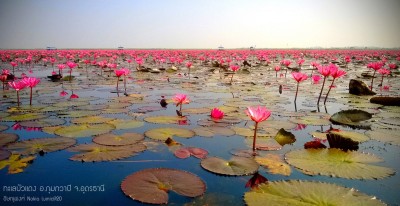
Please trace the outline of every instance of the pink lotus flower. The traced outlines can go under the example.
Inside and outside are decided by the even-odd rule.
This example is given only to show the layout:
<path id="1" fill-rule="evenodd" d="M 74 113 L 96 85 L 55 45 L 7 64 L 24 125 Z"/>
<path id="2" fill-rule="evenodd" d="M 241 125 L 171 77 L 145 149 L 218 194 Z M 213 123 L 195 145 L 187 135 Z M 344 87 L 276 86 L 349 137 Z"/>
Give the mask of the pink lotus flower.
<path id="1" fill-rule="evenodd" d="M 67 92 L 63 90 L 63 91 L 60 92 L 60 96 L 63 97 L 69 94 Z"/>
<path id="2" fill-rule="evenodd" d="M 55 71 L 52 71 L 52 74 L 53 76 L 57 74 Z"/>
<path id="3" fill-rule="evenodd" d="M 381 89 L 382 91 L 383 83 L 383 79 L 385 75 L 388 75 L 392 72 L 388 69 L 382 68 L 378 70 L 378 74 L 379 72 L 382 76 L 381 81 Z"/>
<path id="4" fill-rule="evenodd" d="M 176 106 L 180 106 L 180 110 L 179 110 L 181 113 L 182 105 L 183 104 L 189 104 L 190 102 L 190 101 L 187 96 L 188 95 L 182 94 L 176 94 L 172 99 L 176 104 Z"/>
<path id="5" fill-rule="evenodd" d="M 386 85 L 384 87 L 383 85 L 383 89 L 386 91 L 389 91 L 390 87 L 391 86 Z"/>
<path id="6" fill-rule="evenodd" d="M 389 63 L 389 68 L 392 69 L 396 69 L 398 66 L 396 64 L 392 63 L 390 65 Z"/>
<path id="7" fill-rule="evenodd" d="M 9 70 L 5 69 L 2 70 L 2 75 L 9 75 L 10 74 Z"/>
<path id="8" fill-rule="evenodd" d="M 234 72 L 238 71 L 240 67 L 237 65 L 231 65 L 230 67 L 233 72 Z M 232 84 L 233 77 L 234 73 L 233 73 L 231 77 L 230 84 Z"/>
<path id="9" fill-rule="evenodd" d="M 68 62 L 66 63 L 69 68 L 70 68 L 70 73 L 69 80 L 71 83 L 72 79 L 72 69 L 76 67 L 78 65 L 76 63 L 72 62 Z"/>
<path id="10" fill-rule="evenodd" d="M 298 91 L 299 85 L 299 83 L 307 79 L 309 77 L 305 74 L 300 72 L 293 72 L 292 74 L 293 78 L 297 81 L 297 85 L 295 97 L 294 101 L 296 102 L 297 98 Z"/>
<path id="11" fill-rule="evenodd" d="M 255 144 L 256 146 L 256 140 L 258 123 L 264 121 L 270 117 L 271 113 L 272 112 L 266 109 L 268 108 L 264 107 L 259 106 L 255 107 L 248 107 L 246 111 L 245 109 L 246 114 L 255 122 L 255 126 L 253 140 L 253 151 L 257 150 L 256 149 Z"/>
<path id="12" fill-rule="evenodd" d="M 333 78 L 332 82 L 329 88 L 326 96 L 324 102 L 325 105 L 329 94 L 331 90 L 331 88 L 334 88 L 333 84 L 334 84 L 335 79 L 341 77 L 345 75 L 347 73 L 343 70 L 340 70 L 336 68 L 332 68 L 331 70 L 331 74 L 330 74 Z"/>
<path id="13" fill-rule="evenodd" d="M 0 81 L 2 81 L 3 89 L 4 91 L 5 89 L 5 84 L 7 80 L 7 78 L 8 76 L 3 74 L 1 75 L 0 76 Z"/>
<path id="14" fill-rule="evenodd" d="M 321 76 L 317 75 L 313 75 L 312 78 L 314 84 L 320 83 L 319 82 L 321 78 Z"/>
<path id="15" fill-rule="evenodd" d="M 72 93 L 70 97 L 70 99 L 80 98 L 79 97 L 79 96 L 73 93 Z"/>
<path id="16" fill-rule="evenodd" d="M 15 74 L 14 68 L 19 64 L 15 62 L 10 62 L 11 67 L 12 65 L 13 70 L 13 74 Z"/>
<path id="17" fill-rule="evenodd" d="M 323 82 L 320 93 L 318 98 L 317 105 L 319 105 L 320 99 L 322 94 L 326 79 L 331 73 L 332 72 L 333 72 L 338 69 L 336 65 L 331 64 L 328 66 L 320 66 L 319 65 L 318 70 L 324 77 Z"/>
<path id="18" fill-rule="evenodd" d="M 15 81 L 11 82 L 8 82 L 8 85 L 12 88 L 16 90 L 17 94 L 17 103 L 19 107 L 20 104 L 19 91 L 25 88 L 26 86 L 24 82 L 20 81 Z"/>
<path id="19" fill-rule="evenodd" d="M 367 68 L 372 68 L 374 70 L 373 77 L 371 81 L 371 85 L 370 87 L 372 91 L 373 88 L 373 82 L 375 77 L 376 71 L 377 71 L 383 67 L 384 65 L 384 63 L 380 62 L 372 62 L 367 64 Z"/>
<path id="20" fill-rule="evenodd" d="M 119 77 L 125 74 L 125 71 L 121 69 L 122 70 L 114 70 L 115 73 L 117 77 Z"/>
<path id="21" fill-rule="evenodd" d="M 275 66 L 274 69 L 276 73 L 276 79 L 278 75 L 278 71 L 282 70 L 281 69 L 281 67 L 279 66 Z"/>
<path id="22" fill-rule="evenodd" d="M 215 109 L 212 109 L 211 113 L 211 117 L 214 119 L 222 119 L 224 115 L 224 112 L 223 112 L 217 108 L 213 108 Z"/>
<path id="23" fill-rule="evenodd" d="M 35 87 L 39 82 L 40 84 L 40 79 L 33 77 L 27 77 L 29 78 L 25 78 L 21 81 L 28 87 L 30 87 L 30 105 L 32 105 L 32 91 L 33 87 Z"/>
<path id="24" fill-rule="evenodd" d="M 190 71 L 192 64 L 192 62 L 187 62 L 185 66 L 188 68 L 188 74 L 190 80 Z"/>

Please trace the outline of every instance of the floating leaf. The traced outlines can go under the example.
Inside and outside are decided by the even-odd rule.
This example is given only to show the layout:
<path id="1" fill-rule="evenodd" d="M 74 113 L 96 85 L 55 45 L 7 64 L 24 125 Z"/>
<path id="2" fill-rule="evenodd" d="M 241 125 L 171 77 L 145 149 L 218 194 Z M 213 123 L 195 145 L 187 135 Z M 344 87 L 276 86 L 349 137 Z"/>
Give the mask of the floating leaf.
<path id="1" fill-rule="evenodd" d="M 115 119 L 106 123 L 111 124 L 115 126 L 117 130 L 118 129 L 131 129 L 141 127 L 144 125 L 144 122 L 135 120 L 119 119 Z"/>
<path id="2" fill-rule="evenodd" d="M 234 195 L 230 195 L 219 192 L 215 192 L 217 193 L 207 193 L 194 199 L 193 201 L 189 203 L 185 203 L 184 206 L 216 206 L 221 205 L 238 206 L 242 206 L 242 202 L 238 201 L 237 200 Z"/>
<path id="3" fill-rule="evenodd" d="M 270 151 L 274 151 L 282 149 L 282 147 L 275 139 L 267 137 L 266 139 L 264 136 L 264 138 L 257 136 L 256 145 L 256 149 L 259 150 Z M 245 140 L 247 145 L 251 146 L 253 143 L 253 139 L 251 138 L 246 138 Z"/>
<path id="4" fill-rule="evenodd" d="M 400 135 L 398 131 L 394 130 L 387 130 L 379 129 L 381 130 L 367 131 L 365 134 L 370 137 L 370 138 L 375 140 L 392 144 L 399 146 L 400 146 Z"/>
<path id="5" fill-rule="evenodd" d="M 77 125 L 72 125 L 64 127 L 59 128 L 54 131 L 55 134 L 60 136 L 74 138 L 84 137 L 88 137 L 94 135 L 98 135 L 110 132 L 112 130 L 116 128 L 113 125 L 109 124 L 91 124 L 93 125 L 87 124 L 81 124 Z"/>
<path id="6" fill-rule="evenodd" d="M 89 110 L 85 111 L 79 110 L 75 110 L 77 111 L 66 111 L 58 112 L 58 117 L 65 118 L 78 118 L 90 116 L 96 115 L 100 114 L 100 111 L 91 111 Z"/>
<path id="7" fill-rule="evenodd" d="M 265 128 L 274 128 L 278 130 L 282 128 L 286 130 L 290 130 L 296 128 L 297 124 L 292 123 L 288 121 L 270 120 L 265 120 L 267 121 L 260 122 L 258 125 L 259 127 L 264 129 Z"/>
<path id="8" fill-rule="evenodd" d="M 121 146 L 133 144 L 138 143 L 138 142 L 143 140 L 144 139 L 144 135 L 143 134 L 133 133 L 125 133 L 120 135 L 116 135 L 111 133 L 109 133 L 105 134 L 99 135 L 94 138 L 93 137 L 93 142 L 94 142 L 98 144 L 112 146 Z"/>
<path id="9" fill-rule="evenodd" d="M 11 156 L 11 152 L 4 150 L 0 149 L 0 161 L 3 160 L 7 159 Z"/>
<path id="10" fill-rule="evenodd" d="M 282 161 L 279 155 L 272 154 L 268 154 L 265 156 L 259 156 L 255 157 L 256 162 L 268 169 L 268 172 L 272 174 L 279 174 L 287 176 L 290 176 L 291 172 L 291 170 L 290 166 Z"/>
<path id="11" fill-rule="evenodd" d="M 322 143 L 322 142 L 318 140 L 313 140 L 315 141 L 310 141 L 305 143 L 304 145 L 304 149 L 322 149 L 327 147 Z"/>
<path id="12" fill-rule="evenodd" d="M 238 135 L 246 137 L 253 137 L 254 135 L 254 129 L 239 127 L 232 127 L 232 128 L 236 133 Z M 265 132 L 261 130 L 257 130 L 257 136 L 258 138 L 267 137 L 272 137 L 273 135 Z"/>
<path id="13" fill-rule="evenodd" d="M 378 121 L 385 124 L 386 124 L 398 126 L 400 126 L 400 115 L 398 115 L 398 117 L 384 118 Z"/>
<path id="14" fill-rule="evenodd" d="M 301 117 L 293 117 L 288 120 L 297 124 L 313 125 L 318 126 L 329 125 L 331 122 L 327 119 L 322 118 L 318 116 L 305 116 Z"/>
<path id="15" fill-rule="evenodd" d="M 346 178 L 349 179 L 380 179 L 395 174 L 393 169 L 369 164 L 384 161 L 375 155 L 352 151 L 345 152 L 339 149 L 304 149 L 302 150 L 296 150 L 286 153 L 285 158 L 288 163 L 299 169 L 304 173 L 310 175 L 322 175 Z"/>
<path id="16" fill-rule="evenodd" d="M 364 134 L 356 132 L 350 131 L 341 130 L 339 131 L 330 131 L 330 133 L 339 135 L 343 137 L 348 138 L 354 141 L 359 142 L 364 142 L 369 140 L 369 137 Z"/>
<path id="17" fill-rule="evenodd" d="M 187 113 L 190 114 L 207 114 L 211 112 L 211 109 L 206 107 L 201 107 L 203 108 L 188 108 L 182 109 L 182 113 L 187 114 Z"/>
<path id="18" fill-rule="evenodd" d="M 174 116 L 156 116 L 152 117 L 148 117 L 143 119 L 147 122 L 159 124 L 179 124 L 181 120 L 182 121 L 187 121 L 187 119 L 186 117 Z"/>
<path id="19" fill-rule="evenodd" d="M 282 146 L 286 145 L 287 144 L 291 144 L 295 142 L 296 140 L 294 135 L 290 132 L 285 131 L 283 128 L 281 128 L 276 135 L 274 139 Z"/>
<path id="20" fill-rule="evenodd" d="M 208 154 L 209 153 L 205 150 L 200 148 L 192 147 L 188 147 L 184 148 L 181 148 L 175 151 L 174 154 L 177 157 L 183 159 L 190 157 L 191 155 L 197 158 L 202 159 L 206 158 Z"/>
<path id="21" fill-rule="evenodd" d="M 56 118 L 43 118 L 45 119 L 41 119 L 33 121 L 25 121 L 20 123 L 21 126 L 26 127 L 33 127 L 37 128 L 46 127 L 57 126 L 65 124 L 66 121 L 64 119 Z"/>
<path id="22" fill-rule="evenodd" d="M 314 131 L 316 132 L 311 132 L 310 135 L 311 135 L 315 138 L 317 138 L 321 140 L 325 140 L 327 139 L 326 135 L 329 133 L 323 132 L 318 132 Z"/>
<path id="23" fill-rule="evenodd" d="M 98 111 L 108 108 L 108 105 L 100 104 L 90 104 L 88 105 L 76 107 L 77 110 L 86 110 L 95 111 L 100 110 Z"/>
<path id="24" fill-rule="evenodd" d="M 114 120 L 114 118 L 109 118 L 101 116 L 89 116 L 85 117 L 77 118 L 71 120 L 71 123 L 78 124 L 97 124 L 106 123 L 106 122 Z"/>
<path id="25" fill-rule="evenodd" d="M 80 152 L 80 154 L 76 154 L 69 159 L 75 161 L 89 162 L 93 162 L 110 161 L 122 159 L 135 155 L 139 152 L 146 150 L 146 146 L 141 143 L 137 144 L 134 144 L 126 146 L 109 146 L 94 144 L 84 144 L 78 145 L 67 150 L 74 152 Z"/>
<path id="26" fill-rule="evenodd" d="M 235 135 L 235 131 L 231 129 L 224 127 L 199 127 L 192 130 L 196 133 L 196 135 L 204 137 L 212 137 L 218 135 L 226 136 L 230 136 Z"/>
<path id="27" fill-rule="evenodd" d="M 331 134 L 327 134 L 327 138 L 329 143 L 330 148 L 337 148 L 345 151 L 350 150 L 358 150 L 359 148 L 358 146 L 359 142 L 355 141 L 350 138 L 347 138 L 339 134 L 335 134 L 329 133 Z"/>
<path id="28" fill-rule="evenodd" d="M 245 186 L 246 188 L 250 187 L 253 188 L 257 188 L 258 186 L 259 185 L 268 181 L 268 179 L 261 175 L 257 172 L 248 180 L 248 181 Z"/>
<path id="29" fill-rule="evenodd" d="M 55 104 L 52 105 L 55 107 L 67 108 L 70 107 L 76 107 L 89 105 L 89 102 L 81 101 L 61 101 L 63 102 L 59 102 Z"/>
<path id="30" fill-rule="evenodd" d="M 16 114 L 2 118 L 1 121 L 17 121 L 15 122 L 24 121 L 28 121 L 40 119 L 48 117 L 47 116 L 47 115 L 39 113 L 26 113 L 24 114 Z"/>
<path id="31" fill-rule="evenodd" d="M 330 121 L 331 121 L 336 124 L 341 124 L 359 128 L 370 127 L 368 126 L 370 125 L 365 122 L 363 122 L 372 118 L 372 116 L 370 113 L 360 110 L 346 110 L 338 112 L 331 116 Z"/>
<path id="32" fill-rule="evenodd" d="M 229 161 L 216 157 L 210 157 L 202 160 L 201 162 L 201 166 L 205 169 L 211 172 L 224 175 L 232 175 L 236 176 L 241 175 L 249 175 L 253 174 L 257 171 L 259 166 L 257 162 L 253 159 L 242 157 L 237 156 L 233 156 Z"/>
<path id="33" fill-rule="evenodd" d="M 128 113 L 129 111 L 129 109 L 125 108 L 109 108 L 101 110 L 101 113 L 106 114 L 115 114 L 124 113 Z"/>
<path id="34" fill-rule="evenodd" d="M 76 144 L 76 140 L 70 138 L 60 137 L 55 137 L 53 138 L 38 138 L 30 139 L 13 143 L 8 145 L 7 149 L 22 155 L 29 155 L 36 154 L 42 152 L 46 153 L 65 149 L 66 148 L 70 147 L 75 144 Z"/>
<path id="35" fill-rule="evenodd" d="M 192 131 L 187 129 L 181 128 L 171 128 L 167 127 L 165 128 L 157 128 L 149 130 L 145 132 L 145 136 L 155 140 L 164 141 L 168 139 L 168 138 L 172 138 L 175 136 L 183 138 L 190 138 L 194 136 L 196 134 Z"/>
<path id="36" fill-rule="evenodd" d="M 121 188 L 124 194 L 135 200 L 145 203 L 156 204 L 168 204 L 168 191 L 172 191 L 180 195 L 190 197 L 196 197 L 204 194 L 206 187 L 205 183 L 197 176 L 191 173 L 185 171 L 165 168 L 156 168 L 152 169 L 146 169 L 132 174 L 126 177 L 121 184 Z"/>
<path id="37" fill-rule="evenodd" d="M 369 206 L 386 205 L 374 197 L 359 192 L 353 188 L 347 188 L 329 183 L 308 181 L 290 180 L 288 181 L 278 181 L 265 183 L 260 185 L 257 188 L 245 193 L 244 198 L 246 205 L 251 206 L 280 205 L 358 205 Z"/>
<path id="38" fill-rule="evenodd" d="M 21 159 L 19 154 L 12 154 L 8 159 L 0 161 L 0 170 L 8 166 L 8 173 L 10 174 L 14 174 L 23 172 L 23 169 L 27 167 L 29 163 L 30 163 L 36 158 L 33 156 L 29 156 Z"/>
<path id="39" fill-rule="evenodd" d="M 46 107 L 40 110 L 42 112 L 55 112 L 64 111 L 68 110 L 68 107 L 61 107 L 49 106 L 47 107 Z"/>
<path id="40" fill-rule="evenodd" d="M 0 125 L 0 132 L 8 129 L 9 127 L 6 125 Z"/>
<path id="41" fill-rule="evenodd" d="M 2 147 L 10 143 L 17 141 L 19 137 L 17 134 L 11 133 L 1 133 L 0 136 L 0 147 Z"/>
<path id="42" fill-rule="evenodd" d="M 165 110 L 165 108 L 158 106 L 143 106 L 138 108 L 134 111 L 142 113 L 152 112 L 156 111 Z"/>

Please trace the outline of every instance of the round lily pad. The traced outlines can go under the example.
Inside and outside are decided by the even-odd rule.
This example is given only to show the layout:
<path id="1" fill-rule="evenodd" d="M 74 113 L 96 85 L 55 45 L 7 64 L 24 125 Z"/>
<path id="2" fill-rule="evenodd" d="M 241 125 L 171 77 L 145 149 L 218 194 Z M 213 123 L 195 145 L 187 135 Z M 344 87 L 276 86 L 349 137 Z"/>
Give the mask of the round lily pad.
<path id="1" fill-rule="evenodd" d="M 368 120 L 372 118 L 372 116 L 370 113 L 360 110 L 345 110 L 334 114 L 331 116 L 330 121 L 331 121 L 336 124 L 341 124 L 356 127 L 367 127 L 369 124 L 364 121 Z"/>
<path id="2" fill-rule="evenodd" d="M 290 132 L 288 132 L 282 128 L 278 131 L 278 132 L 274 138 L 281 146 L 283 146 L 287 144 L 291 144 L 295 142 L 296 140 L 295 136 Z"/>
<path id="3" fill-rule="evenodd" d="M 290 130 L 296 128 L 297 125 L 293 123 L 288 121 L 272 120 L 268 120 L 261 122 L 257 125 L 261 128 L 274 128 L 278 130 L 282 128 L 286 130 Z"/>
<path id="4" fill-rule="evenodd" d="M 97 144 L 113 146 L 120 146 L 133 144 L 138 143 L 138 142 L 143 140 L 144 139 L 144 135 L 143 134 L 133 133 L 126 133 L 119 135 L 114 134 L 110 133 L 105 134 L 99 135 L 94 138 L 93 137 L 93 142 L 97 143 Z"/>
<path id="5" fill-rule="evenodd" d="M 0 161 L 3 160 L 7 159 L 11 156 L 11 152 L 10 152 L 6 150 L 0 149 Z"/>
<path id="6" fill-rule="evenodd" d="M 191 155 L 197 158 L 202 159 L 206 158 L 208 154 L 209 153 L 205 150 L 201 148 L 191 147 L 188 147 L 184 148 L 180 148 L 174 152 L 174 155 L 179 158 L 184 159 L 190 157 Z"/>
<path id="7" fill-rule="evenodd" d="M 159 124 L 179 124 L 180 121 L 187 121 L 187 119 L 186 117 L 176 116 L 154 116 L 152 117 L 148 117 L 143 119 L 147 122 Z"/>
<path id="8" fill-rule="evenodd" d="M 78 124 L 98 124 L 105 123 L 109 121 L 114 120 L 114 118 L 109 118 L 101 116 L 86 116 L 88 117 L 84 117 L 76 118 L 71 120 L 71 123 Z"/>
<path id="9" fill-rule="evenodd" d="M 17 141 L 19 137 L 17 134 L 11 133 L 1 133 L 0 136 L 0 147 L 2 147 L 10 143 Z"/>
<path id="10" fill-rule="evenodd" d="M 114 125 L 117 130 L 122 129 L 131 129 L 141 127 L 144 125 L 144 122 L 136 120 L 120 119 L 116 119 L 106 122 L 109 124 Z"/>
<path id="11" fill-rule="evenodd" d="M 13 143 L 8 145 L 7 149 L 22 155 L 29 155 L 36 154 L 40 152 L 44 152 L 46 153 L 65 149 L 66 148 L 70 147 L 75 144 L 76 144 L 76 140 L 70 138 L 62 137 L 56 137 L 52 138 L 38 138 L 30 139 Z"/>
<path id="12" fill-rule="evenodd" d="M 7 130 L 9 127 L 6 125 L 0 125 L 0 132 Z"/>
<path id="13" fill-rule="evenodd" d="M 283 161 L 279 155 L 273 154 L 268 154 L 265 156 L 259 156 L 255 157 L 256 162 L 260 164 L 262 166 L 268 169 L 268 172 L 272 174 L 280 174 L 285 176 L 289 176 L 291 173 L 291 167 Z"/>
<path id="14" fill-rule="evenodd" d="M 395 130 L 390 130 L 380 129 L 378 130 L 368 131 L 364 133 L 372 139 L 383 142 L 393 144 L 399 146 L 400 146 L 400 136 L 399 132 Z"/>
<path id="15" fill-rule="evenodd" d="M 138 108 L 134 111 L 141 113 L 153 112 L 156 111 L 164 110 L 166 109 L 160 106 L 143 106 Z"/>
<path id="16" fill-rule="evenodd" d="M 52 105 L 55 107 L 60 107 L 65 108 L 72 107 L 76 107 L 89 105 L 89 102 L 83 101 L 61 101 L 63 102 L 59 102 L 55 104 Z"/>
<path id="17" fill-rule="evenodd" d="M 350 131 L 341 130 L 339 131 L 330 131 L 330 133 L 335 134 L 337 134 L 343 137 L 351 139 L 354 141 L 359 142 L 364 142 L 369 140 L 369 137 L 362 133 Z"/>
<path id="18" fill-rule="evenodd" d="M 70 158 L 70 160 L 76 161 L 89 162 L 93 162 L 110 161 L 122 159 L 135 155 L 139 152 L 146 150 L 146 146 L 141 143 L 137 143 L 139 144 L 135 144 L 124 146 L 108 146 L 96 144 L 84 144 L 78 145 L 67 150 L 74 152 L 81 152 L 75 155 Z"/>
<path id="19" fill-rule="evenodd" d="M 166 168 L 153 168 L 139 171 L 128 176 L 121 182 L 121 188 L 124 194 L 135 200 L 145 203 L 154 204 L 168 204 L 168 191 L 172 191 L 180 195 L 188 197 L 196 197 L 204 194 L 206 187 L 205 183 L 197 176 L 191 173 L 185 171 Z"/>
<path id="20" fill-rule="evenodd" d="M 293 117 L 288 120 L 290 121 L 297 124 L 313 125 L 318 126 L 328 125 L 332 123 L 327 119 L 322 118 L 318 116 L 304 116 L 300 117 Z"/>
<path id="21" fill-rule="evenodd" d="M 100 111 L 93 111 L 89 110 L 85 111 L 80 110 L 77 110 L 73 111 L 66 111 L 58 112 L 58 117 L 65 118 L 78 118 L 90 116 L 96 115 L 100 114 Z"/>
<path id="22" fill-rule="evenodd" d="M 290 180 L 288 181 L 278 181 L 261 184 L 255 189 L 245 193 L 244 198 L 246 205 L 251 206 L 280 205 L 358 205 L 375 206 L 382 205 L 387 205 L 374 197 L 365 194 L 358 191 L 353 188 L 347 188 L 330 183 L 309 181 Z"/>
<path id="23" fill-rule="evenodd" d="M 182 113 L 187 114 L 187 113 L 190 114 L 206 114 L 211 112 L 211 109 L 207 107 L 203 107 L 201 108 L 188 108 L 182 109 Z"/>
<path id="24" fill-rule="evenodd" d="M 212 137 L 218 135 L 226 136 L 230 136 L 235 135 L 235 131 L 229 128 L 223 127 L 199 127 L 192 130 L 196 133 L 196 135 L 204 137 Z"/>
<path id="25" fill-rule="evenodd" d="M 29 156 L 21 158 L 21 155 L 17 154 L 12 154 L 8 159 L 2 160 L 0 162 L 0 170 L 8 166 L 8 173 L 11 174 L 15 174 L 23 172 L 23 169 L 27 167 L 35 158 L 35 156 Z"/>
<path id="26" fill-rule="evenodd" d="M 1 121 L 8 121 L 6 122 L 15 121 L 17 122 L 22 121 L 30 121 L 45 118 L 47 117 L 47 115 L 39 113 L 26 113 L 24 114 L 13 114 L 13 115 L 2 118 Z"/>
<path id="27" fill-rule="evenodd" d="M 190 138 L 194 136 L 195 134 L 194 132 L 188 129 L 180 128 L 173 128 L 167 127 L 165 128 L 157 128 L 146 131 L 145 134 L 146 137 L 156 140 L 163 141 L 167 140 L 169 138 L 173 138 L 174 136 L 184 138 Z"/>
<path id="28" fill-rule="evenodd" d="M 310 175 L 323 175 L 335 177 L 340 177 L 350 179 L 379 179 L 387 177 L 394 174 L 394 170 L 390 168 L 369 164 L 372 163 L 382 162 L 383 160 L 375 155 L 352 151 L 348 151 L 346 152 L 339 149 L 304 149 L 300 150 L 296 150 L 286 153 L 285 158 L 287 162 L 297 168 L 304 173 Z"/>
<path id="29" fill-rule="evenodd" d="M 43 118 L 45 119 L 41 119 L 33 121 L 28 121 L 20 122 L 20 125 L 24 127 L 34 127 L 38 128 L 45 127 L 57 126 L 65 124 L 66 121 L 64 119 L 56 118 Z"/>
<path id="30" fill-rule="evenodd" d="M 258 172 L 259 165 L 254 159 L 236 156 L 233 156 L 229 161 L 216 157 L 210 157 L 202 160 L 201 162 L 201 166 L 205 169 L 211 172 L 224 175 L 240 176 L 241 175 L 249 175 L 254 174 L 257 170 Z"/>
<path id="31" fill-rule="evenodd" d="M 54 131 L 55 134 L 60 136 L 74 138 L 84 137 L 88 137 L 93 135 L 97 135 L 107 133 L 116 128 L 113 125 L 109 124 L 91 124 L 93 125 L 87 124 L 80 124 L 78 125 L 72 125 L 64 127 L 59 128 Z"/>

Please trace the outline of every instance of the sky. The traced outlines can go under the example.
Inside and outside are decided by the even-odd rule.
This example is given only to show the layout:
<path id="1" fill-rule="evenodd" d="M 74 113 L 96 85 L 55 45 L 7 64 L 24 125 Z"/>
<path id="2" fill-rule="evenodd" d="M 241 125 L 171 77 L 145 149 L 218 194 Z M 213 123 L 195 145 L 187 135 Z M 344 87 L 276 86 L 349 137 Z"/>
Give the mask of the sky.
<path id="1" fill-rule="evenodd" d="M 400 47 L 400 0 L 0 0 L 0 49 L 41 49 L 51 46 L 59 48 L 116 48 L 120 46 L 127 48 L 214 49 L 220 46 L 227 48 L 247 48 L 251 46 L 258 48 L 276 48 L 343 47 L 357 46 L 362 47 L 382 47 L 389 48 Z"/>

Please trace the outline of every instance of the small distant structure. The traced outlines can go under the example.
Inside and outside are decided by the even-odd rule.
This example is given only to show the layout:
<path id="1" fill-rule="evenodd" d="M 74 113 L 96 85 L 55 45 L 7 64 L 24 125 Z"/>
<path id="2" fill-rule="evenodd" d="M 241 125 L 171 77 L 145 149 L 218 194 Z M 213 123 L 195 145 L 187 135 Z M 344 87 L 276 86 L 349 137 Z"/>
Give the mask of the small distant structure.
<path id="1" fill-rule="evenodd" d="M 124 50 L 124 47 L 120 46 L 119 45 L 118 50 Z"/>
<path id="2" fill-rule="evenodd" d="M 218 47 L 219 52 L 220 51 L 223 51 L 224 49 L 224 47 L 222 45 Z"/>
<path id="3" fill-rule="evenodd" d="M 250 51 L 254 51 L 255 50 L 255 46 L 250 46 Z"/>
<path id="4" fill-rule="evenodd" d="M 48 51 L 53 50 L 58 50 L 56 49 L 58 48 L 49 46 L 45 48 L 47 49 L 45 50 L 50 50 Z"/>

